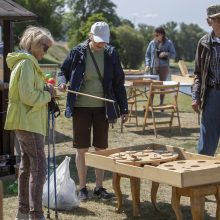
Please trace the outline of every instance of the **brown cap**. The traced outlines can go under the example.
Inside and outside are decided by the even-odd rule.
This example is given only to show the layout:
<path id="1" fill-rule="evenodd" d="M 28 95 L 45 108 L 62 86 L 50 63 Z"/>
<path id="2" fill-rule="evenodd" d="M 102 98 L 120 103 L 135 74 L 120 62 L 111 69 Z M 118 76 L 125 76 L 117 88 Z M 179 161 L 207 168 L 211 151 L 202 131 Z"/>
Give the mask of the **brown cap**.
<path id="1" fill-rule="evenodd" d="M 212 18 L 215 17 L 220 16 L 220 5 L 213 5 L 207 8 L 207 13 L 208 17 Z"/>

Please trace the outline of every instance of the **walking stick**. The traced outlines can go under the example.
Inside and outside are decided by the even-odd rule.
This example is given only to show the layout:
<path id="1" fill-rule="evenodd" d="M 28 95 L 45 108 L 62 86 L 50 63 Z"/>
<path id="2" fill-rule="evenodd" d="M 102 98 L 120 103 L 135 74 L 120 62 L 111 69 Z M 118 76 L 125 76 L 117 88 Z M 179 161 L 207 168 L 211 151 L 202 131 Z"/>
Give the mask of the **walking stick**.
<path id="1" fill-rule="evenodd" d="M 48 161 L 47 159 L 48 163 L 48 171 L 47 169 L 48 173 L 48 205 L 47 203 L 48 207 L 47 214 L 47 219 L 50 219 L 50 110 L 48 106 Z"/>
<path id="2" fill-rule="evenodd" d="M 56 178 L 56 165 L 55 146 L 55 118 L 59 116 L 60 114 L 60 110 L 54 98 L 53 97 L 51 101 L 48 105 L 48 204 L 47 219 L 50 219 L 50 143 L 52 139 L 52 148 L 53 163 L 54 179 L 54 183 L 55 209 L 55 219 L 58 220 L 57 201 L 57 197 Z M 50 119 L 52 119 L 52 122 L 50 122 Z M 52 128 L 52 132 L 51 130 Z"/>
<path id="3" fill-rule="evenodd" d="M 54 179 L 54 185 L 55 201 L 55 219 L 57 220 L 58 218 L 57 203 L 57 196 L 56 181 L 56 162 L 55 147 L 55 113 L 53 108 L 51 113 L 52 117 L 52 139 L 53 155 L 53 163 Z"/>

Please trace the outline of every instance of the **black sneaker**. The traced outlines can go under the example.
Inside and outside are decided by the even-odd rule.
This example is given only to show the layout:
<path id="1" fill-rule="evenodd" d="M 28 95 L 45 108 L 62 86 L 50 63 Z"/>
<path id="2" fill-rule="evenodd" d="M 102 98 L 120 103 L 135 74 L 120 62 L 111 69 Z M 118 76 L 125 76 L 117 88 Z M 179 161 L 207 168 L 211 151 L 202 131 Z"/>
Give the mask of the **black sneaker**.
<path id="1" fill-rule="evenodd" d="M 106 189 L 102 187 L 98 188 L 98 190 L 95 186 L 94 191 L 94 195 L 101 199 L 106 200 L 108 200 L 112 198 L 112 195 L 109 193 L 108 193 Z"/>
<path id="2" fill-rule="evenodd" d="M 78 195 L 78 199 L 81 201 L 86 201 L 88 198 L 88 191 L 86 187 L 85 187 L 81 189 L 80 190 Z"/>

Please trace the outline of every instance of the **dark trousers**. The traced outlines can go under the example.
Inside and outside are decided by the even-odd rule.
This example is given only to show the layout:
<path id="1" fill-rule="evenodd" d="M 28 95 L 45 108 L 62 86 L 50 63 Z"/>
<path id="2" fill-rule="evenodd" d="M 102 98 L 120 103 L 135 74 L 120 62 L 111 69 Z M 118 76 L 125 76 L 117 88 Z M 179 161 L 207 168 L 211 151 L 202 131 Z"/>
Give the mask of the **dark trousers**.
<path id="1" fill-rule="evenodd" d="M 218 145 L 220 134 L 220 90 L 216 90 L 211 88 L 208 88 L 206 97 L 205 98 L 205 103 L 202 115 L 200 130 L 200 135 L 198 145 L 198 153 L 205 155 L 212 156 L 214 156 L 215 153 Z"/>
<path id="2" fill-rule="evenodd" d="M 31 218 L 39 218 L 43 216 L 42 204 L 42 200 L 43 186 L 45 182 L 46 176 L 46 159 L 44 149 L 44 136 L 40 134 L 35 133 L 26 131 L 16 130 L 15 133 L 17 137 L 20 144 L 21 150 L 21 161 L 19 169 L 18 186 L 19 211 L 23 213 L 29 213 Z"/>
<path id="3" fill-rule="evenodd" d="M 155 71 L 159 76 L 159 80 L 162 81 L 166 81 L 169 73 L 169 66 L 161 66 L 156 68 L 155 67 Z M 163 104 L 164 100 L 164 96 L 165 98 L 164 94 L 161 94 L 160 97 L 160 104 Z"/>

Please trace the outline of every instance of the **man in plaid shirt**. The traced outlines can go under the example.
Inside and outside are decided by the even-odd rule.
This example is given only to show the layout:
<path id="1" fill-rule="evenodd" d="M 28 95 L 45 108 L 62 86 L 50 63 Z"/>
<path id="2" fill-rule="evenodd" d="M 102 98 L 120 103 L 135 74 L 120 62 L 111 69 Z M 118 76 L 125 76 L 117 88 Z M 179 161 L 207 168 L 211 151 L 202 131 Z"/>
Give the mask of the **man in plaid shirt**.
<path id="1" fill-rule="evenodd" d="M 194 111 L 198 113 L 202 110 L 202 114 L 200 130 L 200 135 L 198 145 L 198 153 L 211 156 L 214 156 L 218 145 L 220 134 L 220 5 L 213 5 L 207 8 L 207 21 L 210 27 L 212 27 L 212 31 L 201 38 L 198 44 L 195 60 L 195 78 L 192 95 L 192 107 Z"/>

